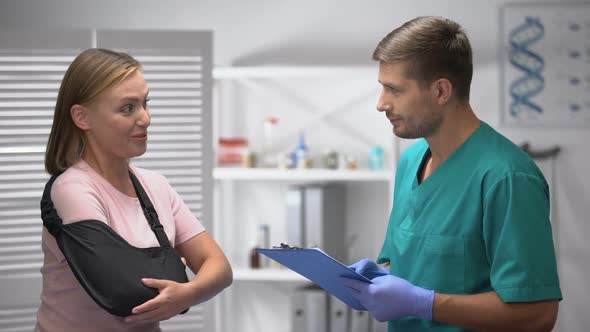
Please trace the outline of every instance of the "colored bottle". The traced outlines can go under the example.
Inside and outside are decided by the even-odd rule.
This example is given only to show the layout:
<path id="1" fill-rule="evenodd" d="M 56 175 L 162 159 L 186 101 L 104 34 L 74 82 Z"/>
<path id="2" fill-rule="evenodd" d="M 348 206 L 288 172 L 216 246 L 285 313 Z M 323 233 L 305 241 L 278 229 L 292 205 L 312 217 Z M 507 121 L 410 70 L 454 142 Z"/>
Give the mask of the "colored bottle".
<path id="1" fill-rule="evenodd" d="M 250 267 L 254 269 L 263 268 L 269 267 L 270 263 L 268 258 L 264 257 L 255 250 L 257 248 L 270 248 L 269 226 L 265 224 L 260 224 L 262 225 L 258 225 L 257 232 L 257 236 L 256 245 L 251 249 L 250 254 Z"/>
<path id="2" fill-rule="evenodd" d="M 305 139 L 303 131 L 300 135 L 298 145 L 294 153 L 294 164 L 296 168 L 308 168 L 308 150 L 306 145 L 305 144 Z"/>

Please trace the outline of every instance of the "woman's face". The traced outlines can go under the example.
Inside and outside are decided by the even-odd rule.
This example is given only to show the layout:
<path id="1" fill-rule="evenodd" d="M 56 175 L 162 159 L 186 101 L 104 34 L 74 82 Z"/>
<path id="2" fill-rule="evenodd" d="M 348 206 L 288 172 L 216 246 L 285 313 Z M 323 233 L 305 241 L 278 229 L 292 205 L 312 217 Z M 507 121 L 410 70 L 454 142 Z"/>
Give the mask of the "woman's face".
<path id="1" fill-rule="evenodd" d="M 93 153 L 98 157 L 105 157 L 111 159 L 127 159 L 145 154 L 147 146 L 148 134 L 147 130 L 150 124 L 151 118 L 147 105 L 149 89 L 141 71 L 136 71 L 121 83 L 102 92 L 87 108 L 88 123 L 87 136 L 87 152 Z"/>

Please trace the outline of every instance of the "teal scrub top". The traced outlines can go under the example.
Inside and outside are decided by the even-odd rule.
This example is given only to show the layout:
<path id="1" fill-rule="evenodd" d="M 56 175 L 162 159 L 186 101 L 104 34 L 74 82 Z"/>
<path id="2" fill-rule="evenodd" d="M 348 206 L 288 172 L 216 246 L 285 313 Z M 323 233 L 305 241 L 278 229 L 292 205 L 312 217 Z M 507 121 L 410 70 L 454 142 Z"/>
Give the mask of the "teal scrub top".
<path id="1" fill-rule="evenodd" d="M 504 302 L 526 302 L 562 298 L 559 283 L 549 213 L 549 189 L 543 175 L 528 155 L 506 138 L 482 121 L 481 126 L 422 183 L 418 183 L 418 174 L 430 152 L 427 140 L 420 140 L 405 151 L 399 160 L 395 182 L 394 202 L 383 247 L 377 261 L 381 263 L 389 262 L 391 274 L 405 279 L 417 286 L 448 294 L 473 294 L 495 291 Z M 389 331 L 466 331 L 461 328 L 411 317 L 389 323 Z"/>

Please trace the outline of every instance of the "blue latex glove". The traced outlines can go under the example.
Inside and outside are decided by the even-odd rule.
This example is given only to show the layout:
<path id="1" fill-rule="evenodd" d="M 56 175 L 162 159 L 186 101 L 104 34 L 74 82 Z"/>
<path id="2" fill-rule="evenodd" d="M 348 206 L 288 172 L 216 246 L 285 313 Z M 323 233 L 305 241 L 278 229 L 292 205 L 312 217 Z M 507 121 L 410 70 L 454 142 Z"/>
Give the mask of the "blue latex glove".
<path id="1" fill-rule="evenodd" d="M 342 282 L 349 290 L 352 296 L 356 298 L 378 321 L 396 320 L 409 316 L 413 316 L 428 320 L 432 320 L 432 311 L 434 299 L 434 291 L 425 289 L 418 287 L 403 279 L 392 275 L 387 275 L 372 279 L 372 283 L 368 283 L 349 278 L 342 277 Z"/>
<path id="2" fill-rule="evenodd" d="M 352 270 L 368 278 L 368 279 L 372 279 L 379 276 L 388 275 L 390 271 L 380 266 L 375 262 L 367 258 L 365 258 L 347 267 Z"/>

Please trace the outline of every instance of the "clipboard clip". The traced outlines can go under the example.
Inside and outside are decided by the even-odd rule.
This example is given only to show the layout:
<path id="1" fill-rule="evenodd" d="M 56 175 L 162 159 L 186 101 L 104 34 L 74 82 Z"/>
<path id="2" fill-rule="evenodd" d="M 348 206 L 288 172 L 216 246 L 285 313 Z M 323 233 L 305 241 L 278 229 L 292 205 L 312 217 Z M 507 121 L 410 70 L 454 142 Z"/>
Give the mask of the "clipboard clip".
<path id="1" fill-rule="evenodd" d="M 281 242 L 280 245 L 271 247 L 274 249 L 284 249 L 291 250 L 302 249 L 301 247 L 293 246 L 291 246 L 285 243 Z"/>

